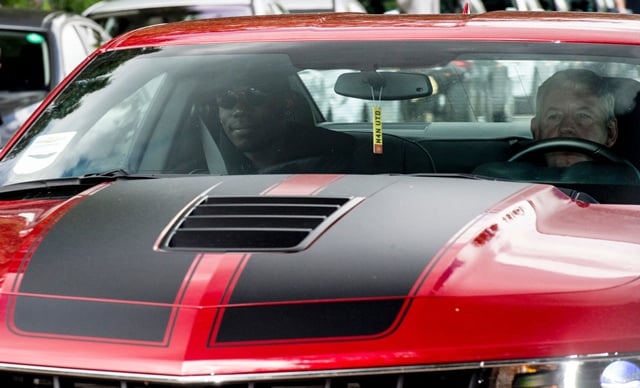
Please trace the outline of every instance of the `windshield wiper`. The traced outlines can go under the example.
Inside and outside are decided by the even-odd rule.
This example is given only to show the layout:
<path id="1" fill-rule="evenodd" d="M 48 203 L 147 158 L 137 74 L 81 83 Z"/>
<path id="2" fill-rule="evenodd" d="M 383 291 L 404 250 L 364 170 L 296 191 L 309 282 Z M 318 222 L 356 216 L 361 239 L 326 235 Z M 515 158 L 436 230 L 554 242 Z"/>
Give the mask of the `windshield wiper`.
<path id="1" fill-rule="evenodd" d="M 114 170 L 108 170 L 110 171 L 91 173 L 85 174 L 77 178 L 80 183 L 88 183 L 96 181 L 96 183 L 115 180 L 122 178 L 140 178 L 145 179 L 152 178 L 149 176 L 144 176 L 132 175 L 123 169 L 116 169 Z"/>
<path id="2" fill-rule="evenodd" d="M 158 176 L 150 175 L 144 175 L 130 174 L 126 171 L 122 169 L 117 169 L 104 172 L 86 174 L 79 177 L 69 177 L 22 182 L 6 185 L 0 187 L 0 200 L 15 199 L 45 198 L 64 197 L 72 196 L 81 192 L 97 184 L 113 181 L 121 179 L 127 180 L 142 179 L 154 179 Z"/>

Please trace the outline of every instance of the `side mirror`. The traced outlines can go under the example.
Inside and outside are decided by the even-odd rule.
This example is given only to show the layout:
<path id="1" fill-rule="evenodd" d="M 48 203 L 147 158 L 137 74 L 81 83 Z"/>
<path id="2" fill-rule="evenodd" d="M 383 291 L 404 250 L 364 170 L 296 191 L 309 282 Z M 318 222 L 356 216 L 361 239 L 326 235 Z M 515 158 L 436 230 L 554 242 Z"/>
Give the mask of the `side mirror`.
<path id="1" fill-rule="evenodd" d="M 433 92 L 433 88 L 427 74 L 401 72 L 377 71 L 361 71 L 363 72 L 344 73 L 339 76 L 334 87 L 336 93 L 344 96 L 370 100 L 406 100 L 416 98 L 430 96 Z"/>

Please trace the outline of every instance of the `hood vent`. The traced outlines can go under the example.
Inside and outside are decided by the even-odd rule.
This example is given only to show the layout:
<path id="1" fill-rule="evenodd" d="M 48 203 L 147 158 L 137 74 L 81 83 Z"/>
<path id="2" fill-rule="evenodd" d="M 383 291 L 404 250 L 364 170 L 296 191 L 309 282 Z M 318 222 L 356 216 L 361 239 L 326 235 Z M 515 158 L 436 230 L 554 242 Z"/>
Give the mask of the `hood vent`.
<path id="1" fill-rule="evenodd" d="M 331 223 L 359 201 L 342 198 L 302 197 L 209 197 L 195 207 L 172 231 L 164 247 L 173 250 L 246 251 L 283 250 L 302 250 Z"/>

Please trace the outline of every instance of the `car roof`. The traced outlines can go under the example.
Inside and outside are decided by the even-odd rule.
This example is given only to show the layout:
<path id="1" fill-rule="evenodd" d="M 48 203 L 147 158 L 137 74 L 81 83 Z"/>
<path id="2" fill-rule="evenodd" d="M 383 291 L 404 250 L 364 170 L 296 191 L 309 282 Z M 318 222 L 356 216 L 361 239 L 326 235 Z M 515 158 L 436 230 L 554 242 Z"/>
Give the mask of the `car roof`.
<path id="1" fill-rule="evenodd" d="M 133 9 L 160 8 L 204 5 L 249 5 L 253 4 L 253 0 L 102 0 L 90 6 L 82 12 L 84 16 L 99 13 L 107 13 Z"/>
<path id="2" fill-rule="evenodd" d="M 44 28 L 45 24 L 51 19 L 58 16 L 63 15 L 71 16 L 72 14 L 61 11 L 49 11 L 30 9 L 10 8 L 0 7 L 0 27 L 4 28 L 9 27 L 24 27 L 32 29 L 37 29 Z"/>
<path id="3" fill-rule="evenodd" d="M 292 14 L 212 19 L 182 22 L 152 26 L 136 32 L 129 33 L 111 41 L 109 48 L 123 47 L 136 47 L 152 45 L 175 45 L 201 43 L 251 41 L 303 41 L 311 39 L 338 40 L 395 40 L 418 39 L 444 40 L 463 39 L 539 42 L 555 41 L 601 43 L 637 44 L 637 35 L 640 31 L 640 15 L 628 14 L 617 14 L 615 18 L 603 13 L 534 12 L 495 11 L 481 14 L 461 14 L 413 15 L 407 14 L 389 15 L 353 13 Z"/>

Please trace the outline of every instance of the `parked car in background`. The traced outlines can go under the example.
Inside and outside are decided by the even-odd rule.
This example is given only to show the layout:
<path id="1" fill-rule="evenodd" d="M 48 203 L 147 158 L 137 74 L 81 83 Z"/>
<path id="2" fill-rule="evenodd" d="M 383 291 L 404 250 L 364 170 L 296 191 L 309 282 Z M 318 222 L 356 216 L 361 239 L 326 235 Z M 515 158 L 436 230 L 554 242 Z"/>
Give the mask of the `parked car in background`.
<path id="1" fill-rule="evenodd" d="M 291 13 L 312 12 L 367 12 L 365 7 L 357 0 L 276 0 L 282 5 Z"/>
<path id="2" fill-rule="evenodd" d="M 46 11 L 8 8 L 2 7 L 0 11 L 0 73 L 0 147 L 6 142 L 47 94 L 89 54 L 110 38 L 104 29 L 93 21 L 80 15 L 59 11 Z"/>
<path id="3" fill-rule="evenodd" d="M 105 28 L 112 36 L 116 36 L 124 32 L 150 25 L 178 21 L 235 16 L 265 15 L 287 13 L 286 9 L 273 0 L 103 0 L 92 5 L 83 11 L 83 15 L 94 20 Z"/>
<path id="4" fill-rule="evenodd" d="M 206 19 L 150 26 L 113 38 L 49 96 L 0 152 L 0 386 L 16 388 L 428 388 L 590 388 L 637 387 L 640 383 L 640 103 L 640 15 L 504 11 L 479 14 L 400 15 L 317 13 Z M 589 76 L 597 95 L 585 99 L 579 81 L 549 92 L 544 114 L 535 115 L 538 89 L 549 76 L 541 70 Z M 614 145 L 581 139 L 574 133 L 578 124 L 618 135 Z M 486 106 L 516 98 L 519 108 L 497 120 L 488 120 Z M 561 123 L 564 137 L 536 139 L 531 126 L 542 121 L 553 128 Z M 545 155 L 584 157 L 572 166 L 547 165 Z"/>
<path id="5" fill-rule="evenodd" d="M 617 13 L 621 11 L 616 7 L 624 7 L 624 1 L 616 0 L 470 0 L 466 3 L 468 12 L 473 13 L 478 13 L 499 10 L 528 11 L 538 11 L 542 10 L 551 11 L 571 11 L 594 12 L 612 12 Z M 626 8 L 622 12 L 629 12 Z"/>

